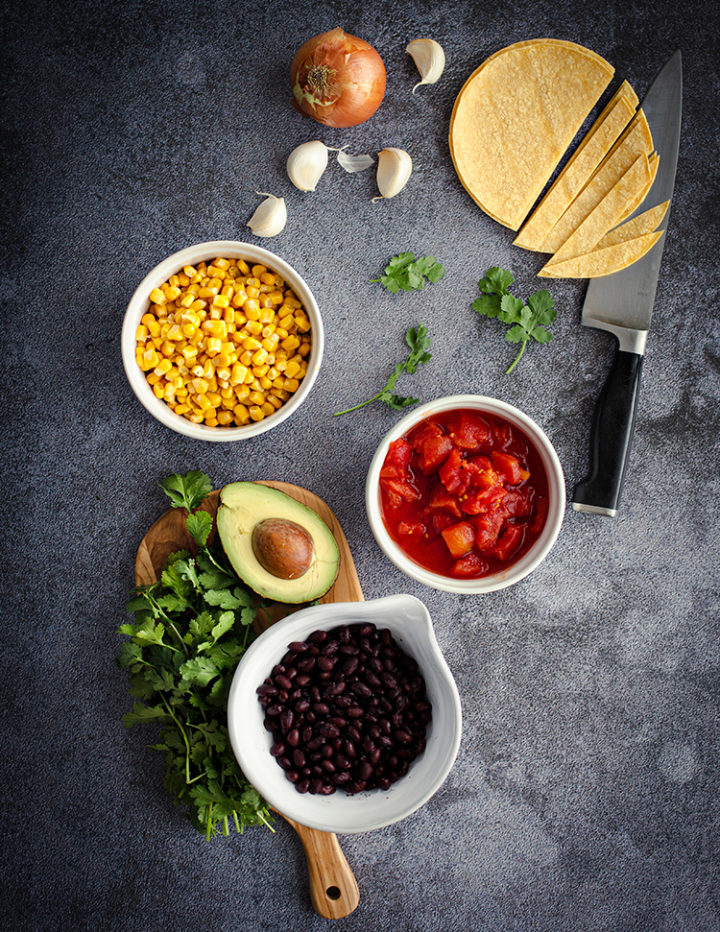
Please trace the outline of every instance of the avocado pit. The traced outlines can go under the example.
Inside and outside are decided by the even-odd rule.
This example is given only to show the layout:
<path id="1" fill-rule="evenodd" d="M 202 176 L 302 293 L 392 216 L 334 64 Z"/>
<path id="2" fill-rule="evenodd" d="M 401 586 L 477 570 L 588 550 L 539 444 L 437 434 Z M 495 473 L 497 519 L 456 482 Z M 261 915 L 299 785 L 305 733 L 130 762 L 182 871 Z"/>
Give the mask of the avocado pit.
<path id="1" fill-rule="evenodd" d="M 287 580 L 298 579 L 307 573 L 314 559 L 314 547 L 312 537 L 305 528 L 293 521 L 279 518 L 268 518 L 257 523 L 252 530 L 252 550 L 257 560 L 266 571 L 277 578 Z"/>

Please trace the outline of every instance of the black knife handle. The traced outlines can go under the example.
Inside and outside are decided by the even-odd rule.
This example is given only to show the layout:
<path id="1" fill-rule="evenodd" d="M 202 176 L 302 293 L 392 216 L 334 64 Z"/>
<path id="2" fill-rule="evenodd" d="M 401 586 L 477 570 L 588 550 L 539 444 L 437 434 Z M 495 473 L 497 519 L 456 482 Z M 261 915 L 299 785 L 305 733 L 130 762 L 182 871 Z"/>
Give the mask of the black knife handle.
<path id="1" fill-rule="evenodd" d="M 591 438 L 591 473 L 589 477 L 575 486 L 572 502 L 575 510 L 612 516 L 616 516 L 622 487 L 624 474 L 630 451 L 636 406 L 639 390 L 643 356 L 618 349 L 608 377 L 595 408 Z"/>

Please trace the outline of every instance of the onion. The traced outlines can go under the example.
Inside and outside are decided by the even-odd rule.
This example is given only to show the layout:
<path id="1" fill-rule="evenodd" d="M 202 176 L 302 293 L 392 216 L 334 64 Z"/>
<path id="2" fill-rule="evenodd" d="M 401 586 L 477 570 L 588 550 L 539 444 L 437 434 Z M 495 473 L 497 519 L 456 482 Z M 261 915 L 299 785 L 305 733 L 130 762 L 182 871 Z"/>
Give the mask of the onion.
<path id="1" fill-rule="evenodd" d="M 293 94 L 293 105 L 301 112 L 312 117 L 325 125 L 336 127 L 349 127 L 363 122 L 375 113 L 383 99 L 386 85 L 386 71 L 381 57 L 373 47 L 363 40 L 347 34 L 340 27 L 316 36 L 304 43 L 295 56 L 291 66 L 291 83 Z"/>

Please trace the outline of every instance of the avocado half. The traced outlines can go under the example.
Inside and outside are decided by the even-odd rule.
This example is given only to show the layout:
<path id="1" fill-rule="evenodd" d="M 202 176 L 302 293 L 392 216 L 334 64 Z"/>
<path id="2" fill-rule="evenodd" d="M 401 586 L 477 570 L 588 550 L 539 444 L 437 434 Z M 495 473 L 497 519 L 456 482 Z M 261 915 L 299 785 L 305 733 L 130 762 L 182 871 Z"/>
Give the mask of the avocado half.
<path id="1" fill-rule="evenodd" d="M 338 545 L 330 529 L 314 511 L 277 489 L 251 482 L 236 482 L 221 489 L 217 520 L 218 534 L 229 561 L 238 575 L 247 585 L 264 598 L 292 604 L 312 601 L 324 595 L 333 585 L 339 571 L 340 555 Z"/>

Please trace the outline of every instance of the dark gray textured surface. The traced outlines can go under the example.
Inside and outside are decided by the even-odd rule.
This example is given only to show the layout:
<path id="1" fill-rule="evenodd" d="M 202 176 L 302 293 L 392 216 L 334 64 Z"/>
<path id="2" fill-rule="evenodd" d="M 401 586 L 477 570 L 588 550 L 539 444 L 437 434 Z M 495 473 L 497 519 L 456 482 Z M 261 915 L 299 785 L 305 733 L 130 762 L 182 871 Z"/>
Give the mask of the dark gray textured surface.
<path id="1" fill-rule="evenodd" d="M 328 925 L 310 909 L 302 849 L 288 827 L 205 843 L 162 790 L 162 762 L 144 749 L 148 736 L 119 724 L 129 702 L 124 677 L 113 664 L 137 543 L 165 504 L 156 481 L 170 471 L 201 467 L 218 483 L 265 476 L 303 484 L 326 498 L 347 532 L 367 598 L 405 590 L 425 600 L 464 701 L 465 727 L 459 759 L 446 784 L 427 807 L 393 828 L 340 839 L 362 889 L 359 909 L 335 927 L 350 930 L 719 930 L 718 861 L 719 632 L 718 330 L 718 16 L 716 3 L 484 3 L 398 3 L 388 4 L 10 3 L 4 18 L 6 156 L 12 175 L 3 192 L 4 548 L 2 754 L 2 915 L 10 929 L 321 930 Z M 517 587 L 480 598 L 452 597 L 409 582 L 385 560 L 371 538 L 363 510 L 363 478 L 376 444 L 399 415 L 377 406 L 335 421 L 329 414 L 374 392 L 398 357 L 405 327 L 423 320 L 436 338 L 433 359 L 411 386 L 425 399 L 463 391 L 491 394 L 518 405 L 540 422 L 556 445 L 570 485 L 585 472 L 590 414 L 613 351 L 610 337 L 578 326 L 583 283 L 551 283 L 559 312 L 552 345 L 532 348 L 511 378 L 502 374 L 512 354 L 498 327 L 469 310 L 479 276 L 493 263 L 512 268 L 523 292 L 537 288 L 538 257 L 511 247 L 511 235 L 477 210 L 453 174 L 445 140 L 452 103 L 464 79 L 489 53 L 513 41 L 552 35 L 590 45 L 642 94 L 669 52 L 681 46 L 685 64 L 685 109 L 678 178 L 641 395 L 633 454 L 620 517 L 612 521 L 569 513 L 547 563 Z M 173 251 L 204 239 L 251 238 L 244 224 L 257 204 L 256 189 L 287 196 L 290 222 L 271 246 L 306 276 L 323 311 L 327 336 L 325 363 L 308 403 L 278 430 L 241 444 L 218 446 L 185 440 L 146 415 L 123 379 L 118 333 L 127 300 L 147 270 Z M 354 130 L 332 131 L 300 118 L 288 105 L 287 67 L 299 42 L 336 24 L 377 44 L 389 71 L 388 96 L 374 119 Z M 294 145 L 314 137 L 365 152 L 396 144 L 413 153 L 416 173 L 398 199 L 372 205 L 372 173 L 349 177 L 332 165 L 314 195 L 297 193 L 284 176 L 284 160 Z M 406 248 L 442 259 L 447 279 L 422 294 L 391 296 L 366 282 L 392 255 Z M 416 76 L 404 45 L 426 34 L 446 47 L 448 67 L 439 84 L 409 95 Z"/>

